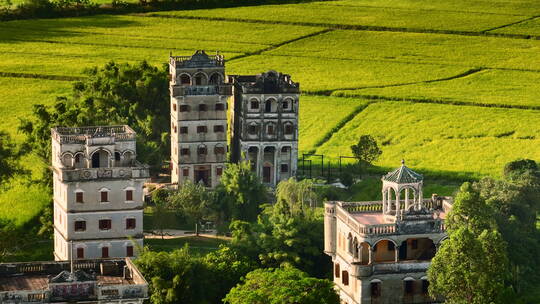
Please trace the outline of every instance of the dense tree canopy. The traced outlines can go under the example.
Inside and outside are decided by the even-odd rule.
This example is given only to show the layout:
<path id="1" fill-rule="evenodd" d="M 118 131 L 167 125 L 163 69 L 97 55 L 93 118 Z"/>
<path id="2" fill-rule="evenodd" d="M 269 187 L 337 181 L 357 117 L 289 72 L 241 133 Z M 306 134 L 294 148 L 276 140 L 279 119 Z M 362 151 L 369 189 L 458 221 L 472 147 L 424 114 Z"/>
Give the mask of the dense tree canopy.
<path id="1" fill-rule="evenodd" d="M 40 104 L 34 105 L 32 118 L 21 120 L 20 130 L 26 135 L 25 148 L 34 152 L 42 159 L 45 168 L 50 164 L 51 150 L 50 128 L 57 126 L 63 126 L 67 127 L 101 125 L 126 124 L 133 128 L 138 134 L 137 141 L 138 157 L 141 161 L 154 166 L 160 167 L 164 159 L 169 159 L 169 142 L 168 135 L 169 122 L 168 82 L 166 69 L 159 69 L 144 62 L 132 65 L 111 62 L 100 68 L 94 68 L 86 71 L 84 80 L 74 84 L 71 97 L 59 97 L 54 105 L 50 107 Z"/>
<path id="2" fill-rule="evenodd" d="M 328 259 L 323 252 L 323 222 L 320 210 L 310 208 L 308 203 L 301 199 L 309 197 L 316 200 L 316 195 L 313 191 L 312 182 L 301 182 L 291 179 L 280 183 L 277 188 L 277 202 L 273 205 L 266 205 L 256 223 L 234 222 L 230 226 L 233 234 L 233 246 L 240 248 L 243 253 L 259 260 L 260 264 L 265 267 L 277 267 L 287 265 L 296 267 L 316 277 L 323 277 L 329 269 Z"/>
<path id="3" fill-rule="evenodd" d="M 198 225 L 203 224 L 203 220 L 209 220 L 215 217 L 213 214 L 211 207 L 215 202 L 214 193 L 207 190 L 205 186 L 201 183 L 196 184 L 188 180 L 178 187 L 180 188 L 168 197 L 169 207 L 180 212 L 184 215 L 194 220 Z M 196 230 L 197 236 L 199 232 L 197 225 Z"/>
<path id="4" fill-rule="evenodd" d="M 267 192 L 266 188 L 262 183 L 260 179 L 251 169 L 250 163 L 246 161 L 236 164 L 232 163 L 224 170 L 220 180 L 220 184 L 217 189 L 217 193 L 219 202 L 219 209 L 221 213 L 221 218 L 225 221 L 237 220 L 250 221 L 255 221 L 260 211 L 260 205 L 267 200 Z"/>
<path id="5" fill-rule="evenodd" d="M 506 303 L 511 300 L 516 303 L 528 303 L 525 298 L 533 291 L 538 289 L 540 267 L 536 261 L 540 251 L 540 234 L 537 227 L 537 216 L 540 209 L 540 173 L 534 161 L 520 160 L 506 165 L 503 180 L 497 180 L 486 178 L 472 184 L 465 183 L 458 194 L 453 207 L 447 218 L 449 240 L 445 241 L 436 255 L 428 272 L 431 293 L 445 296 L 450 303 Z"/>
<path id="6" fill-rule="evenodd" d="M 307 304 L 339 304 L 339 298 L 334 289 L 331 281 L 324 279 L 318 279 L 310 277 L 305 273 L 297 269 L 289 267 L 274 269 L 258 269 L 248 273 L 243 282 L 231 290 L 224 300 L 227 304 L 280 304 L 284 303 Z"/>
<path id="7" fill-rule="evenodd" d="M 21 172 L 21 168 L 18 162 L 20 154 L 18 149 L 15 144 L 7 133 L 0 131 L 0 185 L 5 181 L 12 177 L 17 173 Z"/>

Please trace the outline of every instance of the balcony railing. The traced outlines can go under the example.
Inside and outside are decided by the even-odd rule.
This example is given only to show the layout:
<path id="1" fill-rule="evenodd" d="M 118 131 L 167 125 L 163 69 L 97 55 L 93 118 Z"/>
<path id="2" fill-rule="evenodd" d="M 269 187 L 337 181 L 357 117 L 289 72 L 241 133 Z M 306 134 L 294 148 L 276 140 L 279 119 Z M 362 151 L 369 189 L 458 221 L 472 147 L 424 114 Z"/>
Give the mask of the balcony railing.
<path id="1" fill-rule="evenodd" d="M 141 165 L 136 167 L 122 167 L 100 168 L 88 168 L 66 169 L 62 169 L 57 171 L 59 174 L 60 180 L 68 182 L 72 181 L 87 180 L 110 179 L 117 179 L 136 178 L 150 178 L 149 168 Z"/>
<path id="2" fill-rule="evenodd" d="M 62 144 L 84 144 L 90 142 L 103 140 L 116 141 L 128 141 L 135 140 L 137 134 L 128 125 L 121 125 L 119 126 L 106 126 L 84 127 L 57 127 L 52 130 L 52 137 Z"/>
<path id="3" fill-rule="evenodd" d="M 191 96 L 196 95 L 232 95 L 232 87 L 228 85 L 197 85 L 187 86 L 175 85 L 171 86 L 172 96 L 180 96 L 187 95 Z"/>
<path id="4" fill-rule="evenodd" d="M 391 262 L 375 263 L 367 265 L 352 264 L 352 270 L 351 275 L 359 277 L 368 277 L 374 274 L 401 273 L 425 272 L 430 265 L 430 261 L 401 261 L 399 262 Z"/>

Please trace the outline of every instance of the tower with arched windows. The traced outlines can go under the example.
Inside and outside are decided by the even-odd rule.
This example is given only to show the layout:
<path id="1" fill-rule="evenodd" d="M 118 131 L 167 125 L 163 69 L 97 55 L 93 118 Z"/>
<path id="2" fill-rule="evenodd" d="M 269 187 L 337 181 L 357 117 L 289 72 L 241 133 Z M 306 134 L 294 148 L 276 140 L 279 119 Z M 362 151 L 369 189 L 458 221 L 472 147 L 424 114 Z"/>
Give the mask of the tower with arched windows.
<path id="1" fill-rule="evenodd" d="M 218 54 L 211 56 L 200 50 L 191 56 L 171 56 L 169 68 L 170 72 L 171 140 L 171 182 L 176 183 L 181 183 L 187 180 L 195 182 L 202 182 L 208 187 L 215 187 L 218 183 L 226 162 L 227 144 L 227 101 L 231 93 L 231 86 L 224 83 L 225 75 L 224 57 Z"/>
<path id="2" fill-rule="evenodd" d="M 296 175 L 298 154 L 298 117 L 300 88 L 299 83 L 293 82 L 289 75 L 273 71 L 269 71 L 258 75 L 241 76 L 235 75 L 229 76 L 228 80 L 233 86 L 232 110 L 230 134 L 231 138 L 231 159 L 236 162 L 247 158 L 251 163 L 253 169 L 266 185 L 274 186 L 280 181 Z"/>
<path id="3" fill-rule="evenodd" d="M 136 134 L 129 126 L 79 127 L 71 128 L 59 127 L 52 129 L 52 159 L 54 203 L 54 254 L 56 260 L 110 258 L 128 257 L 137 254 L 132 240 L 142 246 L 143 242 L 143 184 L 149 176 L 148 167 L 136 162 Z"/>
<path id="4" fill-rule="evenodd" d="M 408 168 L 403 160 L 401 166 L 382 177 L 382 200 L 361 202 L 325 202 L 325 245 L 324 250 L 333 260 L 334 281 L 342 303 L 351 304 L 374 303 L 378 304 L 409 303 L 431 303 L 438 302 L 427 295 L 428 284 L 426 272 L 431 260 L 440 244 L 446 239 L 444 220 L 452 206 L 453 198 L 434 195 L 427 199 L 423 197 L 423 176 Z"/>

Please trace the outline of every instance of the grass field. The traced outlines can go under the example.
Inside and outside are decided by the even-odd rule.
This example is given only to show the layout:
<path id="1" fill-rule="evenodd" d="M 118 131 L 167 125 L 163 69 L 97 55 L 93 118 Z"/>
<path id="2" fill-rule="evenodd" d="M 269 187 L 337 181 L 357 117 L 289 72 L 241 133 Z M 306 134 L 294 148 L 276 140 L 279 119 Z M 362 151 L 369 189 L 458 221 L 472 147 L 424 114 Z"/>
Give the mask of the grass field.
<path id="1" fill-rule="evenodd" d="M 153 251 L 164 251 L 169 252 L 184 247 L 187 243 L 191 253 L 194 253 L 196 255 L 204 255 L 210 252 L 214 251 L 218 249 L 220 244 L 226 244 L 229 242 L 222 239 L 205 237 L 199 236 L 191 236 L 189 237 L 185 237 L 170 239 L 145 239 L 144 242 L 145 246 L 147 246 Z"/>
<path id="2" fill-rule="evenodd" d="M 16 226 L 22 226 L 40 214 L 42 210 L 50 201 L 49 195 L 47 189 L 36 185 L 24 184 L 16 180 L 14 184 L 9 190 L 0 193 L 0 214 L 1 218 L 13 221 Z"/>
<path id="3" fill-rule="evenodd" d="M 540 160 L 539 139 L 539 111 L 530 110 L 539 108 L 540 58 L 540 2 L 535 0 L 473 0 L 422 1 L 412 0 L 342 0 L 280 5 L 267 5 L 222 9 L 161 12 L 142 15 L 116 15 L 0 22 L 0 109 L 4 115 L 0 128 L 21 139 L 16 132 L 18 117 L 26 117 L 35 103 L 51 104 L 56 96 L 69 93 L 71 82 L 41 79 L 50 76 L 80 76 L 83 68 L 103 64 L 109 61 L 128 62 L 146 60 L 155 65 L 166 64 L 170 50 L 177 55 L 189 55 L 199 48 L 212 53 L 218 50 L 227 58 L 227 74 L 259 73 L 271 69 L 291 74 L 293 79 L 300 82 L 303 93 L 300 108 L 300 153 L 316 151 L 330 157 L 350 154 L 349 146 L 362 134 L 372 134 L 378 139 L 384 152 L 377 165 L 384 169 L 396 168 L 403 157 L 412 168 L 441 177 L 433 191 L 452 192 L 456 185 L 444 188 L 445 177 L 476 178 L 487 175 L 498 176 L 505 162 L 524 157 Z M 0 217 L 10 211 L 14 193 L 2 193 L 0 197 Z M 370 195 L 355 192 L 355 200 Z M 17 72 L 36 79 L 14 77 Z M 464 104 L 469 103 L 474 106 L 448 105 L 443 103 Z M 21 214 L 21 223 L 30 216 Z M 523 35 L 519 36 L 495 36 L 499 34 Z"/>

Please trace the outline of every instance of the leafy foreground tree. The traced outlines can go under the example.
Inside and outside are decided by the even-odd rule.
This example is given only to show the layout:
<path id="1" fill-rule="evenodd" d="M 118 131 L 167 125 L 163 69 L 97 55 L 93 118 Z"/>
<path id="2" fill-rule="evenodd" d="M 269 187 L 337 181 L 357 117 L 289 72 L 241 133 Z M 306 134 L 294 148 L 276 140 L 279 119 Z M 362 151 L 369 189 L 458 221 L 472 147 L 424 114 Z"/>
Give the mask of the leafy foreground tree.
<path id="1" fill-rule="evenodd" d="M 241 277 L 246 275 L 250 271 L 254 269 L 254 264 L 228 247 L 222 245 L 220 249 L 203 257 L 191 256 L 188 246 L 169 253 L 165 252 L 153 252 L 145 249 L 135 262 L 149 283 L 151 294 L 151 302 L 155 304 L 209 304 L 220 303 L 230 289 L 238 283 Z"/>
<path id="2" fill-rule="evenodd" d="M 174 192 L 168 197 L 169 205 L 172 208 L 193 219 L 196 223 L 195 231 L 197 236 L 199 235 L 199 226 L 203 224 L 203 220 L 208 220 L 212 219 L 212 211 L 210 208 L 214 203 L 214 193 L 207 190 L 201 182 L 196 184 L 188 180 L 179 187 L 178 191 Z"/>
<path id="3" fill-rule="evenodd" d="M 314 187 L 304 184 L 309 182 L 298 182 L 293 179 L 282 182 L 278 185 L 276 195 L 278 199 L 274 205 L 267 205 L 255 223 L 236 221 L 231 224 L 231 230 L 233 235 L 232 246 L 253 259 L 257 259 L 263 267 L 294 266 L 316 277 L 325 277 L 327 269 L 330 269 L 328 257 L 323 254 L 323 216 L 320 210 L 311 208 L 302 198 L 311 197 L 317 205 L 316 196 L 312 189 Z"/>
<path id="4" fill-rule="evenodd" d="M 232 220 L 255 221 L 261 210 L 259 206 L 267 200 L 267 192 L 266 188 L 262 183 L 259 177 L 251 170 L 251 166 L 249 162 L 245 161 L 237 164 L 228 164 L 227 168 L 224 170 L 220 180 L 220 184 L 216 190 L 218 196 L 220 216 L 221 220 L 226 222 Z"/>
<path id="5" fill-rule="evenodd" d="M 132 65 L 110 62 L 103 67 L 90 69 L 85 71 L 85 79 L 74 84 L 71 97 L 58 97 L 56 103 L 49 107 L 42 104 L 34 105 L 32 118 L 22 120 L 19 128 L 26 137 L 24 143 L 24 150 L 31 151 L 41 157 L 43 169 L 48 170 L 51 156 L 50 129 L 56 126 L 64 126 L 68 127 L 83 126 L 126 124 L 133 128 L 138 134 L 137 143 L 138 159 L 145 163 L 160 167 L 164 159 L 168 159 L 169 149 L 168 131 L 169 125 L 169 111 L 167 70 L 154 67 L 145 62 Z M 46 170 L 44 177 L 47 182 L 51 182 L 50 174 Z"/>
<path id="6" fill-rule="evenodd" d="M 358 160 L 359 165 L 361 169 L 364 169 L 371 165 L 382 153 L 381 149 L 378 146 L 377 142 L 372 136 L 368 135 L 362 135 L 356 145 L 352 145 L 351 148 L 353 154 Z"/>
<path id="7" fill-rule="evenodd" d="M 15 144 L 7 133 L 0 131 L 0 185 L 6 181 L 14 176 L 15 174 L 23 172 L 18 162 L 20 156 L 20 152 Z"/>
<path id="8" fill-rule="evenodd" d="M 525 300 L 538 286 L 538 274 L 539 268 L 536 258 L 540 252 L 540 236 L 536 226 L 536 219 L 540 205 L 540 173 L 534 161 L 524 160 L 510 163 L 506 166 L 503 180 L 495 180 L 487 178 L 473 184 L 465 183 L 460 190 L 453 207 L 447 218 L 449 240 L 445 241 L 436 255 L 428 272 L 431 295 L 443 295 L 449 303 L 533 303 L 539 299 Z"/>
<path id="9" fill-rule="evenodd" d="M 338 304 L 340 299 L 333 288 L 333 284 L 330 280 L 311 278 L 305 273 L 297 269 L 289 267 L 274 269 L 258 269 L 248 273 L 246 277 L 241 284 L 233 288 L 225 298 L 224 302 L 230 304 L 279 304 L 284 303 L 307 304 Z"/>

